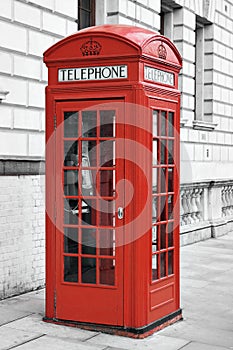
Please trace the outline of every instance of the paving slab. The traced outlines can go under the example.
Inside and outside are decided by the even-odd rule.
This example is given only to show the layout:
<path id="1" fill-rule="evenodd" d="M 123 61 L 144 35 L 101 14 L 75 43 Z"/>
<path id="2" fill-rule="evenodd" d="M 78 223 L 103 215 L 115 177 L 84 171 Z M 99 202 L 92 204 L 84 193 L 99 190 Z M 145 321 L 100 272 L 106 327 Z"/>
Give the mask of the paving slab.
<path id="1" fill-rule="evenodd" d="M 182 350 L 226 350 L 226 348 L 224 347 L 215 346 L 201 343 L 196 342 L 192 342 L 182 348 Z"/>
<path id="2" fill-rule="evenodd" d="M 233 233 L 223 237 L 193 244 L 189 246 L 181 247 L 181 304 L 184 320 L 168 327 L 145 339 L 133 339 L 83 330 L 76 328 L 45 323 L 41 320 L 44 313 L 44 290 L 29 293 L 5 300 L 0 302 L 0 350 L 9 350 L 15 348 L 19 350 L 58 350 L 62 349 L 73 350 L 157 350 L 220 350 L 233 349 L 233 243 Z"/>
<path id="3" fill-rule="evenodd" d="M 182 323 L 178 323 L 159 332 L 163 335 L 168 336 L 176 338 L 181 338 L 185 339 L 189 341 L 198 342 L 210 345 L 211 346 L 216 346 L 229 348 L 233 347 L 233 330 L 230 331 L 219 329 L 217 323 L 215 327 L 211 328 L 204 324 L 199 325 L 195 322 L 189 320 Z"/>
<path id="4" fill-rule="evenodd" d="M 208 241 L 206 241 L 197 243 L 189 246 L 181 247 L 181 250 L 187 249 L 185 251 L 181 253 L 181 257 L 183 255 L 189 260 L 187 261 L 191 260 L 196 261 L 197 257 L 198 256 L 194 254 L 197 253 L 199 257 L 199 259 L 203 260 L 207 259 L 212 256 L 212 259 L 216 253 L 215 257 L 220 259 L 221 258 L 227 255 L 231 255 L 232 254 L 232 250 L 233 248 L 231 248 L 227 245 L 228 241 L 223 241 L 227 243 L 223 247 L 218 249 L 218 239 L 215 240 L 217 241 L 208 246 L 206 242 Z"/>
<path id="5" fill-rule="evenodd" d="M 97 332 L 84 330 L 77 328 L 59 325 L 43 322 L 40 315 L 33 314 L 29 316 L 11 323 L 7 325 L 8 329 L 10 327 L 13 331 L 14 329 L 19 330 L 25 330 L 29 329 L 33 332 L 39 332 L 43 334 L 63 339 L 69 339 L 73 341 L 80 340 L 84 341 L 100 333 Z"/>
<path id="6" fill-rule="evenodd" d="M 210 282 L 202 279 L 186 277 L 186 278 L 181 280 L 181 291 L 182 291 L 191 287 L 192 288 L 197 289 L 201 289 L 206 287 L 209 283 Z"/>
<path id="7" fill-rule="evenodd" d="M 67 340 L 57 339 L 56 337 L 52 337 L 48 336 L 44 336 L 39 338 L 16 347 L 17 350 L 71 350 L 102 350 L 106 348 L 106 345 L 98 345 L 98 344 L 93 346 L 92 344 L 83 343 L 79 341 L 71 342 L 68 338 Z"/>
<path id="8" fill-rule="evenodd" d="M 11 308 L 6 306 L 4 307 L 3 308 L 0 304 L 0 326 L 6 324 L 13 321 L 17 319 L 20 319 L 27 316 L 31 314 L 31 312 L 14 310 L 14 309 Z"/>
<path id="9" fill-rule="evenodd" d="M 109 347 L 113 347 L 126 350 L 140 350 L 144 349 L 149 350 L 178 350 L 190 342 L 181 338 L 183 337 L 168 337 L 158 334 L 158 333 L 144 339 L 135 339 L 118 336 L 111 335 L 105 334 L 100 334 L 93 338 L 87 341 L 86 343 L 100 345 L 104 345 Z"/>
<path id="10" fill-rule="evenodd" d="M 113 347 L 108 347 L 103 350 L 127 350 L 122 348 L 117 347 L 119 348 Z"/>
<path id="11" fill-rule="evenodd" d="M 43 292 L 42 297 L 36 296 L 36 294 L 30 293 L 19 296 L 11 298 L 10 298 L 0 301 L 0 309 L 5 308 L 17 311 L 23 311 L 29 314 L 30 313 L 39 313 L 43 315 L 44 313 L 44 294 Z"/>
<path id="12" fill-rule="evenodd" d="M 183 312 L 184 321 L 191 321 L 196 324 L 196 325 L 204 328 L 208 326 L 210 328 L 217 328 L 220 330 L 232 331 L 233 329 L 233 315 L 228 313 L 222 314 L 223 313 L 218 314 L 214 312 L 214 310 L 210 311 L 207 309 L 202 308 L 204 309 L 203 310 L 199 309 L 199 310 L 185 308 Z"/>
<path id="13" fill-rule="evenodd" d="M 12 329 L 7 327 L 0 327 L 0 349 L 3 350 L 7 350 L 17 346 L 26 342 L 28 342 L 39 337 L 43 336 L 43 334 L 31 332 L 30 330 L 26 331 L 19 330 L 15 330 L 12 333 Z"/>

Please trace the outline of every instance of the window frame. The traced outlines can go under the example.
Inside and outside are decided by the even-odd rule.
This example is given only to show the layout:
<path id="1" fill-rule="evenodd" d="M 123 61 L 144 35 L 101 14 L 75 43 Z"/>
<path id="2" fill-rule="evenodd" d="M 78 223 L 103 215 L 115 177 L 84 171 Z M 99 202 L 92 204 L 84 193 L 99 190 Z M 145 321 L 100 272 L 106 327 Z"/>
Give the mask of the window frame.
<path id="1" fill-rule="evenodd" d="M 205 87 L 207 84 L 205 80 L 205 73 L 206 69 L 205 64 L 205 57 L 206 53 L 205 48 L 205 35 L 206 27 L 212 24 L 207 21 L 200 17 L 201 16 L 196 15 L 195 41 L 195 113 L 193 123 L 193 128 L 206 131 L 212 131 L 216 128 L 217 124 L 213 122 L 213 113 L 207 113 L 205 110 L 205 104 L 206 100 L 205 93 Z M 210 83 L 213 84 L 213 81 Z"/>
<path id="2" fill-rule="evenodd" d="M 95 17 L 96 1 L 94 0 L 90 0 L 90 9 L 86 8 L 85 7 L 83 3 L 86 0 L 78 0 L 78 30 L 80 30 L 90 26 L 94 26 L 95 24 Z M 89 26 L 85 26 L 83 23 L 83 13 L 85 12 L 89 13 L 89 20 L 90 24 Z"/>

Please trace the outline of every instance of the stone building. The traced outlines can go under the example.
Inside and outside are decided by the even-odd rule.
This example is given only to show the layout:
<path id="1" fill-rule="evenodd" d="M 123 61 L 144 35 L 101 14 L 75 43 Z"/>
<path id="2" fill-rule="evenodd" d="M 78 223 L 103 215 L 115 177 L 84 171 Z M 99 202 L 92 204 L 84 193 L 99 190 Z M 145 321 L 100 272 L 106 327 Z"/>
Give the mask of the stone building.
<path id="1" fill-rule="evenodd" d="M 42 60 L 43 52 L 58 40 L 86 26 L 105 24 L 125 24 L 141 26 L 162 33 L 173 41 L 183 57 L 183 68 L 180 75 L 179 87 L 182 93 L 181 112 L 181 244 L 187 244 L 198 240 L 221 235 L 232 229 L 233 213 L 233 51 L 233 2 L 228 0 L 83 0 L 5 0 L 0 2 L 0 187 L 0 299 L 29 290 L 38 288 L 44 285 L 44 253 L 45 249 L 44 232 L 44 133 L 45 129 L 44 98 L 44 90 L 47 80 L 47 70 Z"/>

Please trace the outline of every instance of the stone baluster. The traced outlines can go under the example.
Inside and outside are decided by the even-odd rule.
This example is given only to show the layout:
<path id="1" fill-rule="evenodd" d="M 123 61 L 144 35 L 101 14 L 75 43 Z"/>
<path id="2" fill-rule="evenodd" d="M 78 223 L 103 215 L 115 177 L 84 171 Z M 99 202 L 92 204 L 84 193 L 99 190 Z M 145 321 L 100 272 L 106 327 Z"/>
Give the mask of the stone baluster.
<path id="1" fill-rule="evenodd" d="M 221 193 L 222 203 L 222 216 L 225 217 L 227 215 L 226 210 L 226 197 L 225 199 L 226 195 L 226 186 L 223 186 L 222 189 Z"/>
<path id="2" fill-rule="evenodd" d="M 229 192 L 229 186 L 226 186 L 226 196 L 225 194 L 226 200 L 226 214 L 227 216 L 230 215 L 230 207 Z"/>
<path id="3" fill-rule="evenodd" d="M 195 221 L 193 218 L 192 213 L 193 215 L 192 199 L 192 191 L 194 190 L 190 189 L 188 189 L 186 190 L 187 206 L 188 207 L 187 218 L 188 224 L 192 224 L 196 222 Z"/>
<path id="4" fill-rule="evenodd" d="M 182 227 L 185 223 L 184 218 L 185 210 L 184 212 L 183 201 L 184 191 L 185 190 L 181 189 L 180 194 L 180 224 Z"/>
<path id="5" fill-rule="evenodd" d="M 230 204 L 230 215 L 232 215 L 233 213 L 233 186 L 232 185 L 228 187 L 230 187 L 229 197 L 231 198 L 229 198 Z"/>
<path id="6" fill-rule="evenodd" d="M 194 223 L 199 221 L 198 218 L 198 208 L 196 204 L 196 200 L 198 191 L 198 189 L 194 188 L 191 193 L 191 216 L 193 220 Z"/>
<path id="7" fill-rule="evenodd" d="M 187 218 L 187 214 L 188 210 L 187 201 L 186 190 L 183 191 L 182 204 L 184 213 L 183 214 L 183 221 L 184 225 L 187 225 L 188 223 Z"/>
<path id="8" fill-rule="evenodd" d="M 203 188 L 196 188 L 195 191 L 195 197 L 197 212 L 196 211 L 197 222 L 201 222 L 203 219 L 203 209 L 202 200 L 203 192 Z"/>

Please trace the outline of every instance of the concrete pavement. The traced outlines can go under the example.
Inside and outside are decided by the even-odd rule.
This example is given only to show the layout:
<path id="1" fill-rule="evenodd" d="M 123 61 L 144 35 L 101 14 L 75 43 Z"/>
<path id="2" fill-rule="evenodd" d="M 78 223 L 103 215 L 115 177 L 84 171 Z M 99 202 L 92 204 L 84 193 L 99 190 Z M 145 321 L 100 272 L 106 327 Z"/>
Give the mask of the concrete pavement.
<path id="1" fill-rule="evenodd" d="M 181 248 L 181 304 L 184 320 L 166 328 L 143 340 L 110 335 L 46 323 L 41 320 L 44 313 L 44 290 L 29 293 L 1 301 L 0 306 L 0 350 L 12 349 L 21 350 L 96 350 L 100 349 L 107 350 L 129 350 L 133 349 L 144 350 L 220 350 L 233 349 L 233 232 L 217 239 L 211 239 Z"/>

